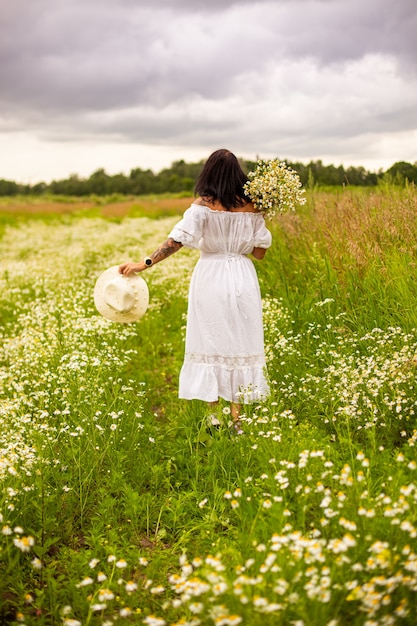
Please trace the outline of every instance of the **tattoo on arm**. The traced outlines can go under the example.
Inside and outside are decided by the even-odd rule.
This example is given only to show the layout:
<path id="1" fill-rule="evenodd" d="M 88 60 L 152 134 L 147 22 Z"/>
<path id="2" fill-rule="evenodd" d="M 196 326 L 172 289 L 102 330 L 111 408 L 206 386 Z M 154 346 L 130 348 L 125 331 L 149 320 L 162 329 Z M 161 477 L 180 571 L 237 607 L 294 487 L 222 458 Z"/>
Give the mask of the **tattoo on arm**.
<path id="1" fill-rule="evenodd" d="M 158 247 L 156 251 L 151 254 L 151 258 L 154 264 L 161 261 L 168 257 L 177 251 L 181 248 L 183 244 L 175 241 L 171 237 Z"/>

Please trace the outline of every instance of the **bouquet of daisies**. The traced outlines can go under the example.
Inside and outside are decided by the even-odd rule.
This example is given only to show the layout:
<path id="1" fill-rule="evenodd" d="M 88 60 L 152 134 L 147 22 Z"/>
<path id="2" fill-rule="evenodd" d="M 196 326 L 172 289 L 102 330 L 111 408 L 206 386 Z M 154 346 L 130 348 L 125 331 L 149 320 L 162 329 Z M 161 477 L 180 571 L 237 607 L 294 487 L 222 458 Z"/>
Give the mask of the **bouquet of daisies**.
<path id="1" fill-rule="evenodd" d="M 277 213 L 281 213 L 289 211 L 294 211 L 297 205 L 305 204 L 306 200 L 304 194 L 298 174 L 283 161 L 262 159 L 257 162 L 255 170 L 248 173 L 248 181 L 244 186 L 244 191 L 246 195 L 250 197 L 255 207 L 264 213 L 264 215 L 270 219 Z"/>

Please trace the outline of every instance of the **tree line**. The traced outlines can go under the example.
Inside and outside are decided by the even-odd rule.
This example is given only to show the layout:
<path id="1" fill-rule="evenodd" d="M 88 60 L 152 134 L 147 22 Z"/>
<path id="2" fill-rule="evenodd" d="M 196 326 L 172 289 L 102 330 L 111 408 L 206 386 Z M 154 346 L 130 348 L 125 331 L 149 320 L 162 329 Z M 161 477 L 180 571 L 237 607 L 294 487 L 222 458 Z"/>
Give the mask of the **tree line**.
<path id="1" fill-rule="evenodd" d="M 157 173 L 149 169 L 133 168 L 128 175 L 122 174 L 108 175 L 104 169 L 98 169 L 88 178 L 82 178 L 74 174 L 63 180 L 54 180 L 50 183 L 20 184 L 10 180 L 0 179 L 0 196 L 53 194 L 69 196 L 108 195 L 113 194 L 134 195 L 172 193 L 193 193 L 196 180 L 205 162 L 187 163 L 182 159 Z M 407 183 L 417 184 L 417 161 L 413 164 L 404 161 L 396 162 L 387 171 L 370 172 L 363 167 L 324 165 L 320 159 L 307 164 L 286 161 L 299 174 L 303 187 L 352 185 L 357 186 L 375 186 L 382 182 L 403 185 Z M 243 168 L 247 173 L 255 168 L 257 162 L 240 159 Z"/>

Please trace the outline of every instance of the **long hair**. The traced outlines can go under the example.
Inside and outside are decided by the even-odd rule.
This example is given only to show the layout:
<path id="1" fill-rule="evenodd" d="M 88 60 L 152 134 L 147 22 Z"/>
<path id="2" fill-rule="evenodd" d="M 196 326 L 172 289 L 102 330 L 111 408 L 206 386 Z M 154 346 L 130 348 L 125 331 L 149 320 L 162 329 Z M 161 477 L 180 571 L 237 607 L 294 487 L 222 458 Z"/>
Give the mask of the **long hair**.
<path id="1" fill-rule="evenodd" d="M 224 149 L 219 149 L 212 153 L 207 160 L 197 180 L 195 188 L 195 193 L 207 199 L 211 202 L 219 201 L 227 210 L 243 206 L 251 200 L 244 194 L 243 185 L 249 180 L 243 171 L 236 156 L 228 150 Z"/>

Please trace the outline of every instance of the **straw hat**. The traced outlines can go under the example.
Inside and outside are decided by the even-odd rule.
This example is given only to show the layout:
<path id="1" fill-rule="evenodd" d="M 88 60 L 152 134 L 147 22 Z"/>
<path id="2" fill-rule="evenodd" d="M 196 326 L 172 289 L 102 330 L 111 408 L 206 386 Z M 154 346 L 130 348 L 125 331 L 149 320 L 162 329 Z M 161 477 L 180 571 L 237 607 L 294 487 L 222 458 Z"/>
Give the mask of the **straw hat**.
<path id="1" fill-rule="evenodd" d="M 137 275 L 127 276 L 120 274 L 118 270 L 118 266 L 113 266 L 102 273 L 97 280 L 94 290 L 94 300 L 96 308 L 103 317 L 112 321 L 123 323 L 130 323 L 138 320 L 144 315 L 148 307 L 149 301 L 149 292 L 147 284 L 144 279 Z"/>

